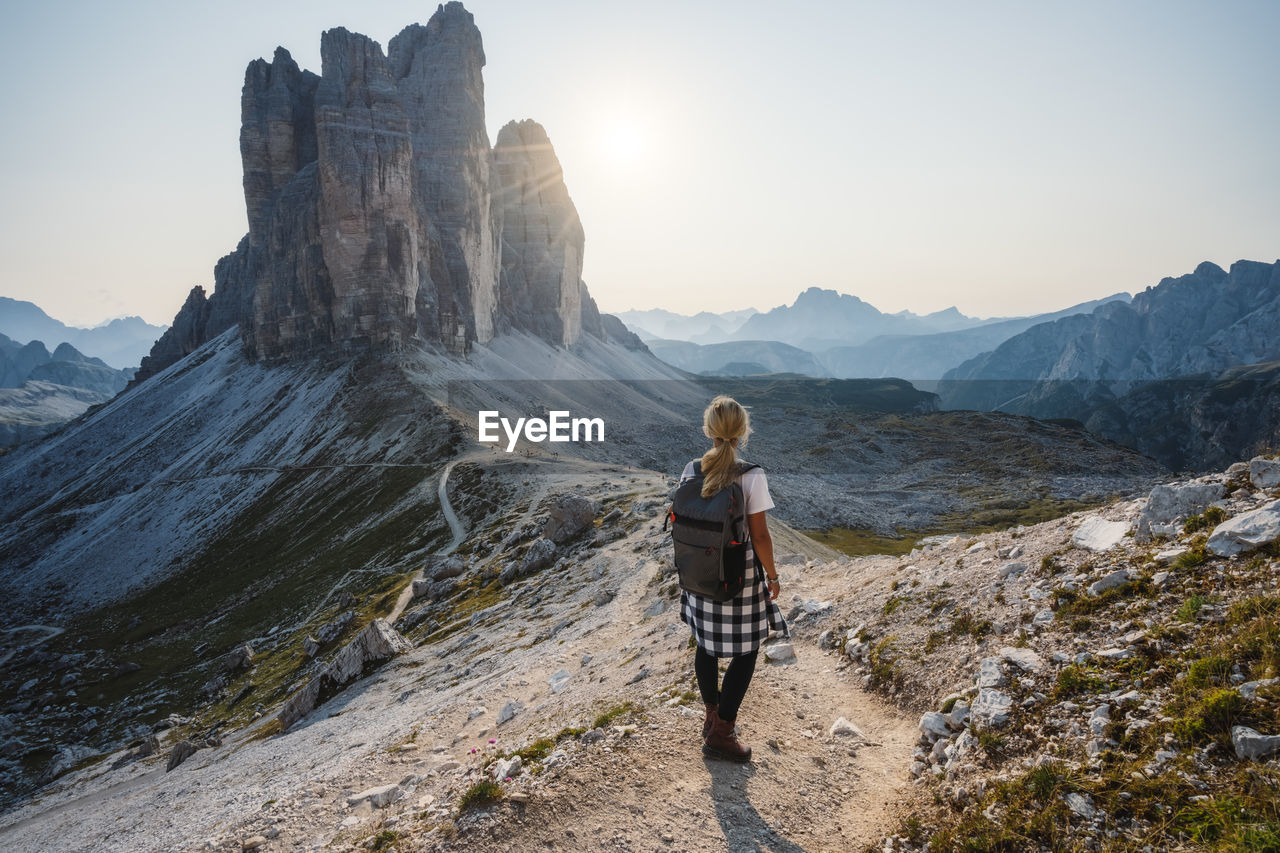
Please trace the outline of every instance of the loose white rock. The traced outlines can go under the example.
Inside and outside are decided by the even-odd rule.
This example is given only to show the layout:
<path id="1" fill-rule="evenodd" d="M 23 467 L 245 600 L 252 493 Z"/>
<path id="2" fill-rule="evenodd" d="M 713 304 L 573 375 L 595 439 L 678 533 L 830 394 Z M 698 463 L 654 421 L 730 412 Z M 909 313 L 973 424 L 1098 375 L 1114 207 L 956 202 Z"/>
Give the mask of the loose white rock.
<path id="1" fill-rule="evenodd" d="M 795 653 L 793 645 L 789 643 L 775 643 L 765 648 L 765 654 L 767 659 L 772 662 L 783 662 L 795 660 Z"/>
<path id="2" fill-rule="evenodd" d="M 552 692 L 557 694 L 564 690 L 572 678 L 572 674 L 563 668 L 558 670 L 548 679 L 548 683 Z"/>
<path id="3" fill-rule="evenodd" d="M 930 740 L 949 737 L 951 733 L 945 716 L 939 712 L 930 711 L 923 714 L 919 723 L 919 729 L 922 735 L 928 736 Z"/>
<path id="4" fill-rule="evenodd" d="M 976 679 L 976 683 L 979 688 L 991 688 L 1003 686 L 1005 682 L 1005 678 L 1001 664 L 1001 657 L 987 657 L 980 660 L 978 673 Z"/>
<path id="5" fill-rule="evenodd" d="M 998 652 L 1003 660 L 1015 665 L 1025 672 L 1040 672 L 1044 667 L 1044 661 L 1036 652 L 1029 648 L 1023 648 L 1006 646 L 1000 648 Z"/>
<path id="6" fill-rule="evenodd" d="M 972 705 L 970 711 L 973 718 L 983 724 L 994 727 L 1004 724 L 1008 719 L 1008 713 L 1012 705 L 1012 698 L 1002 691 L 990 688 L 983 688 L 979 692 Z"/>
<path id="7" fill-rule="evenodd" d="M 1069 808 L 1077 815 L 1086 820 L 1092 820 L 1096 814 L 1096 810 L 1093 805 L 1091 799 L 1086 795 L 1081 794 L 1077 792 L 1071 792 L 1066 797 L 1066 801 Z"/>
<path id="8" fill-rule="evenodd" d="M 866 740 L 865 734 L 856 726 L 843 717 L 838 717 L 829 729 L 829 736 L 839 736 L 854 737 L 861 740 Z"/>
<path id="9" fill-rule="evenodd" d="M 1208 550 L 1219 556 L 1229 556 L 1265 545 L 1280 538 L 1280 499 L 1253 511 L 1242 513 L 1218 525 L 1208 539 Z"/>
<path id="10" fill-rule="evenodd" d="M 347 802 L 349 807 L 357 807 L 362 803 L 366 802 L 374 808 L 384 808 L 392 803 L 399 792 L 399 785 L 394 783 L 368 789 L 348 797 Z"/>
<path id="11" fill-rule="evenodd" d="M 1251 484 L 1258 489 L 1271 489 L 1280 486 L 1280 460 L 1267 459 L 1263 457 L 1256 457 L 1249 462 L 1249 475 Z"/>
<path id="12" fill-rule="evenodd" d="M 1118 521 L 1108 521 L 1097 516 L 1090 516 L 1083 521 L 1072 537 L 1072 543 L 1076 547 L 1096 552 L 1106 551 L 1118 545 L 1128 531 L 1129 526 L 1126 522 Z"/>
<path id="13" fill-rule="evenodd" d="M 498 715 L 497 724 L 501 725 L 511 720 L 524 709 L 524 705 L 518 701 L 509 701 L 503 706 Z"/>
<path id="14" fill-rule="evenodd" d="M 1249 727 L 1243 726 L 1234 726 L 1231 731 L 1233 744 L 1237 757 L 1241 760 L 1266 758 L 1280 751 L 1280 735 L 1264 735 Z"/>
<path id="15" fill-rule="evenodd" d="M 1003 578 L 1007 578 L 1011 576 L 1019 576 L 1026 571 L 1027 567 L 1024 563 L 1015 561 L 1006 563 L 999 568 L 999 577 Z"/>
<path id="16" fill-rule="evenodd" d="M 1126 569 L 1120 569 L 1107 574 L 1087 588 L 1088 593 L 1095 596 L 1110 589 L 1118 587 L 1122 585 L 1130 580 L 1130 572 Z"/>
<path id="17" fill-rule="evenodd" d="M 1280 678 L 1272 678 L 1241 683 L 1237 689 L 1242 697 L 1250 701 L 1254 700 L 1258 689 L 1280 683 Z"/>
<path id="18" fill-rule="evenodd" d="M 501 759 L 496 763 L 494 771 L 494 781 L 502 781 L 508 778 L 512 778 L 519 774 L 522 766 L 522 761 L 520 755 L 515 755 L 507 759 Z"/>

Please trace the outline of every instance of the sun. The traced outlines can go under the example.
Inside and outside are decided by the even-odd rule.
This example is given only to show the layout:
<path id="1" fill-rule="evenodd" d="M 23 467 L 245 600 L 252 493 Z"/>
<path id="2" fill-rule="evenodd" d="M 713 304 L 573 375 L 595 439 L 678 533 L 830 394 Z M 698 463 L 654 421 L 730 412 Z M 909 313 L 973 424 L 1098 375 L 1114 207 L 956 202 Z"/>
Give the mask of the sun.
<path id="1" fill-rule="evenodd" d="M 601 125 L 600 140 L 601 155 L 614 166 L 628 168 L 643 165 L 651 155 L 652 141 L 649 131 L 643 123 L 633 116 L 613 116 Z"/>

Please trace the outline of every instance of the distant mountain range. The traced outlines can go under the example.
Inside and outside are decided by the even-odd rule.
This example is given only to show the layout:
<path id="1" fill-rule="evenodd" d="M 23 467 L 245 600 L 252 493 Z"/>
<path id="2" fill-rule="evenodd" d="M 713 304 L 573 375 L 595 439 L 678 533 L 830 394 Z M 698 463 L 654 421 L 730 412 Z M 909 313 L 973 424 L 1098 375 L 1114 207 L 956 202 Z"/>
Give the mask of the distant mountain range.
<path id="1" fill-rule="evenodd" d="M 662 309 L 636 310 L 614 313 L 619 319 L 645 342 L 656 339 L 693 342 L 701 344 L 710 344 L 724 342 L 750 317 L 758 312 L 753 308 L 717 313 L 703 311 L 691 316 L 682 315 Z"/>
<path id="2" fill-rule="evenodd" d="M 1089 312 L 1034 326 L 948 372 L 937 388 L 945 408 L 997 410 L 1040 417 L 1077 419 L 1103 435 L 1124 442 L 1175 467 L 1211 467 L 1275 447 L 1280 440 L 1280 406 L 1274 362 L 1280 361 L 1280 265 L 1238 260 L 1228 272 L 1213 263 L 1202 263 L 1190 274 L 1164 280 L 1134 297 L 1130 304 L 1114 301 Z"/>
<path id="3" fill-rule="evenodd" d="M 134 371 L 115 370 L 100 359 L 86 356 L 68 343 L 60 343 L 51 354 L 42 342 L 37 340 L 23 345 L 0 333 L 0 447 L 6 447 L 44 435 L 84 412 L 92 405 L 104 402 L 125 388 Z"/>
<path id="4" fill-rule="evenodd" d="M 838 346 L 858 345 L 883 335 L 910 335 L 952 331 L 980 326 L 996 321 L 967 317 L 953 307 L 927 315 L 919 315 L 906 311 L 888 315 L 855 296 L 817 287 L 811 287 L 799 294 L 793 304 L 750 316 L 730 337 L 734 340 L 774 340 L 815 352 Z"/>
<path id="5" fill-rule="evenodd" d="M 48 346 L 68 343 L 81 353 L 103 360 L 108 366 L 120 369 L 138 367 L 155 342 L 168 327 L 152 325 L 135 316 L 114 319 L 107 323 L 93 328 L 83 328 L 69 326 L 51 317 L 35 304 L 0 296 L 0 333 L 20 343 L 39 341 Z"/>
<path id="6" fill-rule="evenodd" d="M 894 377 L 915 380 L 938 380 L 950 369 L 977 355 L 992 350 L 1008 339 L 1037 325 L 1064 317 L 1088 313 L 1101 305 L 1113 302 L 1126 303 L 1131 299 L 1128 293 L 1119 293 L 1099 299 L 1078 304 L 1056 312 L 989 322 L 977 326 L 929 334 L 880 336 L 860 345 L 833 347 L 818 354 L 819 359 L 830 375 L 845 377 Z"/>
<path id="7" fill-rule="evenodd" d="M 916 381 L 938 381 L 946 371 L 1040 323 L 1090 311 L 1107 302 L 1128 302 L 1129 294 L 1119 293 L 1058 311 L 1026 317 L 981 319 L 964 316 L 955 307 L 923 316 L 906 311 L 888 315 L 857 297 L 812 287 L 799 295 L 793 304 L 764 312 L 703 313 L 688 317 L 661 310 L 623 312 L 618 316 L 634 330 L 660 359 L 688 371 L 708 375 L 751 375 L 759 373 L 792 372 L 818 377 L 859 378 L 904 378 Z M 746 317 L 734 331 L 726 332 L 743 313 Z M 648 321 L 649 327 L 631 325 Z M 666 333 L 655 335 L 653 329 L 661 329 Z"/>

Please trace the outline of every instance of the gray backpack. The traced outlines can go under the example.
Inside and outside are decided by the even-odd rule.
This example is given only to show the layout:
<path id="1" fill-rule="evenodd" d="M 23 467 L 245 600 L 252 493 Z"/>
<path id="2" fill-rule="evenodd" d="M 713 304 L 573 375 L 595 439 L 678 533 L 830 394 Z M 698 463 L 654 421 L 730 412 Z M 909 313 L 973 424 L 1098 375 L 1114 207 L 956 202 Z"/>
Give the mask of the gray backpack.
<path id="1" fill-rule="evenodd" d="M 676 488 L 669 516 L 674 548 L 674 559 L 681 587 L 692 593 L 721 602 L 730 600 L 739 594 L 745 585 L 747 538 L 745 496 L 737 480 L 707 499 L 702 497 L 703 478 L 700 461 L 694 461 L 694 476 Z M 759 465 L 739 461 L 737 477 Z"/>

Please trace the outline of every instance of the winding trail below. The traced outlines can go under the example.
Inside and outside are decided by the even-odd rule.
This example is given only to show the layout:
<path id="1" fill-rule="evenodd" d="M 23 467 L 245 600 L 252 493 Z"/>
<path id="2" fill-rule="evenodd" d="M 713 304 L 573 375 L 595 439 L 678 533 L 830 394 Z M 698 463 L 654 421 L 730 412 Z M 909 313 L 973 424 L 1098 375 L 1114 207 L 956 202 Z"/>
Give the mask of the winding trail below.
<path id="1" fill-rule="evenodd" d="M 47 631 L 46 635 L 28 644 L 32 646 L 39 645 L 64 632 L 64 628 L 53 626 L 30 624 L 0 630 L 0 633 L 14 634 L 21 631 L 32 630 L 40 630 Z M 17 648 L 6 651 L 0 659 L 0 666 L 5 663 L 16 653 Z"/>
<path id="2" fill-rule="evenodd" d="M 438 556 L 447 556 L 453 553 L 465 539 L 467 532 L 454 510 L 448 497 L 448 478 L 454 467 L 460 462 L 477 457 L 483 454 L 467 454 L 449 461 L 441 472 L 437 492 L 441 511 L 452 533 L 452 539 L 446 547 L 437 553 Z M 411 581 L 400 594 L 393 609 L 386 618 L 387 623 L 393 625 L 413 598 L 413 585 Z M 423 569 L 418 571 L 413 580 L 418 580 L 424 577 Z"/>

